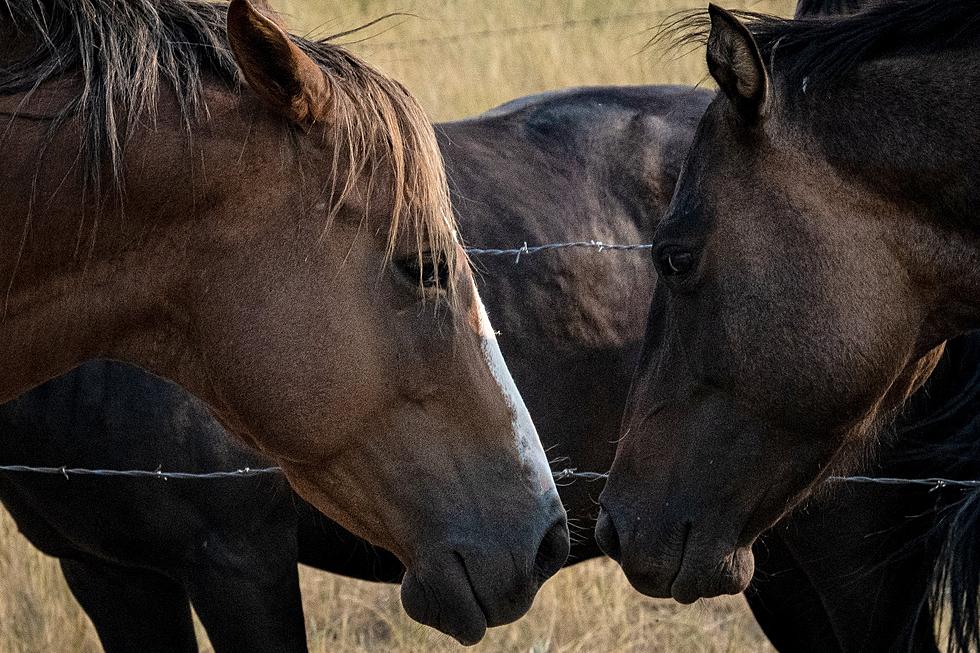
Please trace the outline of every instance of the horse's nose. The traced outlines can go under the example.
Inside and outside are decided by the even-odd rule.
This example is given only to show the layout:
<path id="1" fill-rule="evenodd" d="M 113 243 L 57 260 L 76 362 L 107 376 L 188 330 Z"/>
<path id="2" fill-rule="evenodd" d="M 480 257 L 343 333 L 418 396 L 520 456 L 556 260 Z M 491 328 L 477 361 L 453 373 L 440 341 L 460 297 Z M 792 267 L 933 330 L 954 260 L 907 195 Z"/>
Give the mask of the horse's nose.
<path id="1" fill-rule="evenodd" d="M 566 519 L 562 513 L 545 532 L 538 548 L 534 568 L 542 583 L 559 571 L 566 561 L 570 546 Z"/>
<path id="2" fill-rule="evenodd" d="M 600 511 L 595 530 L 595 535 L 597 542 L 604 553 L 617 562 L 621 562 L 621 546 L 619 537 L 614 522 L 609 513 L 604 508 L 600 507 Z"/>

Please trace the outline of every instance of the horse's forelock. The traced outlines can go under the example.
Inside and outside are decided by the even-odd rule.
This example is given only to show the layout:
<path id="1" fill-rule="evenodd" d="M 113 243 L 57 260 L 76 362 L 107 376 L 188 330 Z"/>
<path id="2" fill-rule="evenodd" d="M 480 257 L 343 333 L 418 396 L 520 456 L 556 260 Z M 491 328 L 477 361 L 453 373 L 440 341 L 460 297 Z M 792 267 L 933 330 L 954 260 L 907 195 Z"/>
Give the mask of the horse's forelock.
<path id="1" fill-rule="evenodd" d="M 123 196 L 121 164 L 126 143 L 148 112 L 151 117 L 163 86 L 173 88 L 187 131 L 206 113 L 205 81 L 216 80 L 235 90 L 241 86 L 238 69 L 227 42 L 226 5 L 196 0 L 0 0 L 0 27 L 26 36 L 30 47 L 25 55 L 0 67 L 0 95 L 29 92 L 67 73 L 80 74 L 82 91 L 52 123 L 54 130 L 71 118 L 81 121 L 84 132 L 81 157 L 85 170 L 86 189 L 98 196 L 109 189 Z M 330 135 L 336 145 L 335 173 L 347 168 L 333 188 L 338 207 L 364 173 L 385 173 L 391 181 L 392 210 L 387 251 L 389 258 L 405 232 L 416 233 L 419 256 L 426 253 L 455 267 L 459 253 L 457 233 L 441 155 L 429 120 L 416 100 L 403 86 L 329 40 L 315 41 L 293 36 L 294 41 L 323 68 L 335 91 L 330 112 Z M 112 178 L 113 189 L 100 188 L 105 176 Z"/>
<path id="2" fill-rule="evenodd" d="M 335 157 L 334 170 L 347 168 L 347 174 L 334 182 L 334 214 L 364 175 L 384 175 L 391 190 L 391 217 L 386 256 L 390 258 L 406 234 L 413 234 L 418 255 L 440 260 L 453 270 L 459 262 L 458 235 L 450 198 L 443 160 L 431 123 L 416 99 L 398 82 L 388 77 L 341 48 L 322 42 L 303 47 L 330 77 L 332 86 L 331 105 L 326 111 Z M 450 275 L 450 296 L 455 298 L 454 283 L 455 275 Z"/>

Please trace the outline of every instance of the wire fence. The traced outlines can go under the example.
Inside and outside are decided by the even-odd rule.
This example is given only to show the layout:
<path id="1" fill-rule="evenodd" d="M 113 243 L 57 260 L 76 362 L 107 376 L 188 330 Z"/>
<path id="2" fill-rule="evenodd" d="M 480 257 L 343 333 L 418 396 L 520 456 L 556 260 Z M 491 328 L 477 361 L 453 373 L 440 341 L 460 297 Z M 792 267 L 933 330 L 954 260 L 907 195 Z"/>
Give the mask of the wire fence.
<path id="1" fill-rule="evenodd" d="M 58 467 L 47 466 L 5 465 L 0 467 L 0 473 L 30 473 L 62 476 L 66 479 L 77 476 L 117 477 L 140 478 L 155 478 L 161 480 L 206 480 L 249 477 L 265 475 L 277 475 L 283 473 L 280 467 L 251 468 L 245 467 L 240 469 L 224 471 L 198 472 L 163 471 L 159 468 L 155 470 L 126 470 L 82 468 L 62 466 Z"/>
<path id="2" fill-rule="evenodd" d="M 247 467 L 233 470 L 205 472 L 189 472 L 154 470 L 126 470 L 41 466 L 35 467 L 23 465 L 0 465 L 0 473 L 23 473 L 53 475 L 61 476 L 68 480 L 73 476 L 143 478 L 152 478 L 160 480 L 208 480 L 251 477 L 269 475 L 282 475 L 282 469 L 278 467 L 251 468 Z M 957 488 L 980 488 L 980 480 L 949 479 L 936 477 L 919 479 L 913 478 L 855 476 L 831 476 L 826 482 L 833 483 L 842 482 L 863 484 L 928 486 L 938 489 L 946 487 Z M 575 468 L 566 468 L 552 473 L 556 482 L 581 480 L 592 481 L 605 480 L 610 475 L 606 472 L 579 471 Z"/>
<path id="3" fill-rule="evenodd" d="M 613 244 L 595 240 L 543 244 L 530 247 L 525 241 L 520 247 L 505 249 L 469 247 L 464 248 L 469 256 L 488 256 L 492 257 L 515 256 L 515 263 L 519 263 L 522 256 L 544 252 L 566 249 L 590 249 L 600 253 L 608 251 L 613 252 L 626 252 L 652 249 L 653 244 Z"/>
<path id="4" fill-rule="evenodd" d="M 70 480 L 71 476 L 84 477 L 107 477 L 152 478 L 160 480 L 211 480 L 283 474 L 280 467 L 244 468 L 222 471 L 200 472 L 165 471 L 159 468 L 155 470 L 130 470 L 96 469 L 61 466 L 0 465 L 0 473 L 17 473 L 58 475 Z M 565 249 L 579 249 L 601 253 L 611 252 L 615 253 L 648 250 L 652 249 L 653 244 L 614 244 L 593 239 L 586 241 L 557 242 L 531 246 L 526 242 L 515 248 L 492 248 L 466 247 L 468 255 L 496 257 L 513 256 L 515 264 L 524 256 Z M 829 483 L 848 483 L 899 486 L 925 486 L 935 489 L 947 488 L 980 489 L 980 480 L 949 479 L 936 477 L 924 478 L 877 477 L 863 476 L 831 476 L 825 481 Z M 606 480 L 609 474 L 604 472 L 582 471 L 571 467 L 552 472 L 556 482 L 581 480 L 590 481 Z"/>
<path id="5" fill-rule="evenodd" d="M 358 47 L 375 50 L 393 50 L 403 48 L 456 43 L 482 39 L 496 39 L 542 32 L 571 30 L 581 28 L 596 28 L 627 23 L 636 23 L 637 34 L 655 32 L 676 17 L 685 12 L 676 8 L 638 11 L 583 18 L 473 30 L 452 34 L 396 40 L 380 41 L 374 39 L 394 28 L 386 21 L 400 17 L 428 20 L 415 14 L 398 12 L 384 16 L 362 27 L 337 35 L 339 37 L 366 34 L 362 38 L 337 43 L 346 46 L 357 45 Z M 369 34 L 366 29 L 376 25 L 384 27 L 380 33 Z M 755 9 L 762 1 L 757 0 L 749 3 L 746 8 Z M 786 10 L 791 12 L 792 4 L 787 4 Z"/>

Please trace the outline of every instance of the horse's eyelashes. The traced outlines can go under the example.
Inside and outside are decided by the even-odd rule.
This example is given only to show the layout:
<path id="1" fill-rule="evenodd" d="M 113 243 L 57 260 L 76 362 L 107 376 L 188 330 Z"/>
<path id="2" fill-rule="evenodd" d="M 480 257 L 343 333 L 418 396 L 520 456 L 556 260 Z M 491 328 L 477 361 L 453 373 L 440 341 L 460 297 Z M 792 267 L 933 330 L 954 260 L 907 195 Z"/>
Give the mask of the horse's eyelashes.
<path id="1" fill-rule="evenodd" d="M 414 285 L 420 284 L 427 289 L 444 289 L 448 287 L 449 281 L 449 270 L 448 265 L 444 259 L 433 260 L 432 256 L 426 253 L 421 256 L 409 256 L 395 261 L 395 267 L 402 276 Z"/>

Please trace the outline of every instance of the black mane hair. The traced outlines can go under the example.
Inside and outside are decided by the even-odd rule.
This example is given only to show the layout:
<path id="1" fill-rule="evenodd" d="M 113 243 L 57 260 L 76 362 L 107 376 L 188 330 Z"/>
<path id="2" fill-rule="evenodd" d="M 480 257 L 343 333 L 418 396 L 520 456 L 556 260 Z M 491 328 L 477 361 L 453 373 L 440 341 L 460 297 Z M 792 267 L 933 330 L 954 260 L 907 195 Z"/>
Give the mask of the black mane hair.
<path id="1" fill-rule="evenodd" d="M 790 85 L 799 87 L 806 79 L 809 85 L 832 82 L 860 64 L 890 55 L 931 53 L 975 45 L 980 41 L 980 11 L 976 0 L 889 0 L 872 3 L 857 13 L 842 15 L 810 15 L 794 20 L 748 11 L 732 11 L 751 32 L 771 73 Z M 655 40 L 669 39 L 678 47 L 706 44 L 710 30 L 710 21 L 705 11 L 680 13 L 665 22 Z M 813 0 L 824 8 L 836 0 Z"/>
<path id="2" fill-rule="evenodd" d="M 839 15 L 852 13 L 871 6 L 880 2 L 882 0 L 799 0 L 795 13 L 796 19 L 821 15 Z"/>

